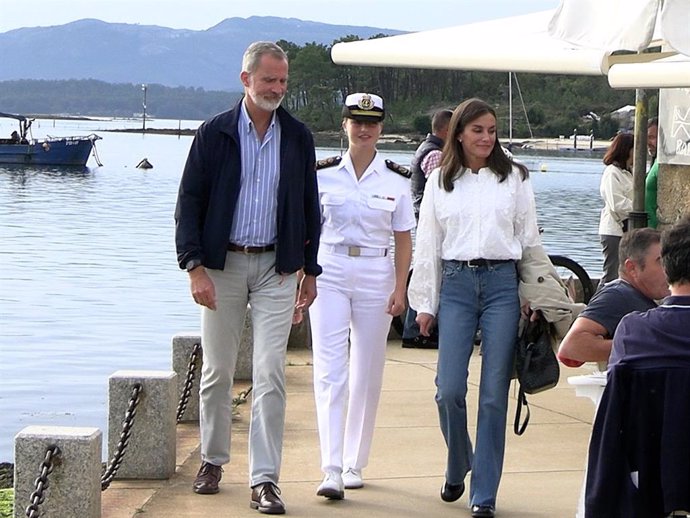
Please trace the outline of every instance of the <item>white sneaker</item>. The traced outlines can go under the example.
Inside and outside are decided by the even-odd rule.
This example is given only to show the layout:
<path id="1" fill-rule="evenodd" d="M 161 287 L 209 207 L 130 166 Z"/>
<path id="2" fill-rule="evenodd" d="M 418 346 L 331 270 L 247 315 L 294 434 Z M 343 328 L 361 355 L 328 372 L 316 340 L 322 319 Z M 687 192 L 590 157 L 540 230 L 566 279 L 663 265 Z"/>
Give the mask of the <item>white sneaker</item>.
<path id="1" fill-rule="evenodd" d="M 317 490 L 317 496 L 322 496 L 329 499 L 336 500 L 342 500 L 344 497 L 344 485 L 342 475 L 338 472 L 330 471 L 326 473 L 323 481 L 319 486 Z"/>
<path id="2" fill-rule="evenodd" d="M 344 487 L 347 489 L 358 489 L 363 487 L 363 481 L 362 477 L 361 470 L 356 469 L 352 468 L 348 468 L 342 475 L 342 479 L 344 483 Z"/>

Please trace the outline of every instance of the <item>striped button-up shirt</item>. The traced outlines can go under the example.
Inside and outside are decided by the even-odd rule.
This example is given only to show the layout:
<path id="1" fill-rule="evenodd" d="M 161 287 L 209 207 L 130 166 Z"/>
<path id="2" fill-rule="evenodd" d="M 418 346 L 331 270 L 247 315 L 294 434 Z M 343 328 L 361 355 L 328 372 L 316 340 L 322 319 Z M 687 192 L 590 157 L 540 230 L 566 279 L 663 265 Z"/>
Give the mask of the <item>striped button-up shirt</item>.
<path id="1" fill-rule="evenodd" d="M 280 123 L 274 111 L 272 119 L 262 141 L 260 141 L 243 101 L 238 124 L 241 154 L 241 186 L 229 239 L 232 243 L 244 246 L 263 246 L 275 243 L 277 236 L 277 196 L 280 171 L 280 148 L 281 134 Z"/>

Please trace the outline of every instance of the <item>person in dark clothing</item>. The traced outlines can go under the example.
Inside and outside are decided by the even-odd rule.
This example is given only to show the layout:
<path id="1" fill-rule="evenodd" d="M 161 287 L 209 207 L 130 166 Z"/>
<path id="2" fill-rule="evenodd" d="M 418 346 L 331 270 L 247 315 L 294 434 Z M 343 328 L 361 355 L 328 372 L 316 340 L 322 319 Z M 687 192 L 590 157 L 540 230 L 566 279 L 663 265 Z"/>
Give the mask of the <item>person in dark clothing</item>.
<path id="1" fill-rule="evenodd" d="M 663 356 L 686 356 L 690 360 L 690 282 L 690 214 L 678 223 L 663 233 L 661 243 L 661 260 L 670 288 L 671 296 L 665 298 L 659 307 L 642 313 L 638 312 L 624 318 L 619 325 L 620 331 L 614 339 L 609 365 L 613 366 L 620 363 L 658 357 L 663 350 Z"/>
<path id="2" fill-rule="evenodd" d="M 233 108 L 203 123 L 195 135 L 182 176 L 175 213 L 177 255 L 180 268 L 188 270 L 194 302 L 202 306 L 201 328 L 204 358 L 200 386 L 201 465 L 192 489 L 199 494 L 218 493 L 223 464 L 230 462 L 231 394 L 236 363 L 248 302 L 251 306 L 253 329 L 253 387 L 249 443 L 249 477 L 252 490 L 250 506 L 265 514 L 285 514 L 285 507 L 278 488 L 285 417 L 285 365 L 287 343 L 295 307 L 307 308 L 316 297 L 316 276 L 322 272 L 316 260 L 321 228 L 313 137 L 307 128 L 280 106 L 287 89 L 288 59 L 284 51 L 272 42 L 255 42 L 244 53 L 241 76 L 246 96 Z M 297 272 L 304 272 L 298 290 Z"/>
<path id="3" fill-rule="evenodd" d="M 557 357 L 565 366 L 578 367 L 585 362 L 608 362 L 613 340 L 618 324 L 625 315 L 633 311 L 645 311 L 657 306 L 655 301 L 668 296 L 668 287 L 661 263 L 660 232 L 654 229 L 647 228 L 632 230 L 622 238 L 619 250 L 619 278 L 607 284 L 595 294 L 585 309 L 580 314 L 560 344 Z"/>
<path id="4" fill-rule="evenodd" d="M 661 256 L 671 293 L 657 308 L 629 314 L 621 320 L 613 342 L 606 387 L 596 416 L 589 452 L 585 509 L 585 518 L 663 518 L 676 511 L 687 511 L 690 507 L 690 436 L 687 431 L 690 424 L 688 394 L 690 390 L 690 253 L 690 214 L 662 234 Z"/>
<path id="5" fill-rule="evenodd" d="M 419 214 L 419 210 L 427 178 L 433 169 L 440 166 L 443 146 L 447 133 L 450 120 L 452 116 L 452 110 L 444 109 L 435 112 L 432 118 L 432 133 L 428 134 L 425 139 L 417 149 L 411 163 L 410 169 L 412 174 L 411 179 L 412 196 L 415 215 L 418 220 Z"/>
<path id="6" fill-rule="evenodd" d="M 412 198 L 415 216 L 418 220 L 420 206 L 427 178 L 434 169 L 440 166 L 443 146 L 448 130 L 449 123 L 453 112 L 447 108 L 435 112 L 432 118 L 432 133 L 428 134 L 424 140 L 417 149 L 411 163 L 411 182 Z M 419 327 L 415 320 L 417 315 L 415 310 L 408 306 L 405 318 L 401 345 L 405 348 L 438 348 L 438 343 L 436 333 L 429 337 L 420 336 Z"/>

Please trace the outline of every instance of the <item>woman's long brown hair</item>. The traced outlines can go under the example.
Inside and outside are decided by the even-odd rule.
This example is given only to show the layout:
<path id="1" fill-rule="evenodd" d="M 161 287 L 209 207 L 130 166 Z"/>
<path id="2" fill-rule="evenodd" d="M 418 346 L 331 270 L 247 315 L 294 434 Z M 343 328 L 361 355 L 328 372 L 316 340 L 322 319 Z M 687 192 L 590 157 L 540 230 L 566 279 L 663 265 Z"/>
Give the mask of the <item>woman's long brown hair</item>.
<path id="1" fill-rule="evenodd" d="M 439 179 L 441 187 L 450 193 L 453 189 L 453 182 L 467 172 L 467 165 L 462 144 L 458 141 L 458 137 L 463 131 L 466 126 L 478 118 L 488 113 L 496 117 L 494 109 L 486 102 L 477 98 L 471 98 L 461 103 L 454 111 L 450 121 L 448 133 L 442 153 L 441 172 Z M 523 180 L 529 176 L 529 171 L 524 165 L 514 161 L 505 154 L 497 136 L 494 147 L 487 159 L 487 166 L 500 178 L 499 182 L 503 182 L 516 166 L 519 169 Z"/>

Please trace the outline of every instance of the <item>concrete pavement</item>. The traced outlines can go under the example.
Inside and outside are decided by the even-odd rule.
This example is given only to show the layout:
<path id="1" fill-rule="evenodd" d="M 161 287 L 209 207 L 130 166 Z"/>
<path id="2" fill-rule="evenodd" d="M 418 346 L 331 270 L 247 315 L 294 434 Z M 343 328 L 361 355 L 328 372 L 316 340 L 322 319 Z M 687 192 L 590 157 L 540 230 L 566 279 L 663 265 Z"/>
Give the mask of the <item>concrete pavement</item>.
<path id="1" fill-rule="evenodd" d="M 289 351 L 287 372 L 288 404 L 280 489 L 290 517 L 413 517 L 470 516 L 467 493 L 457 502 L 450 504 L 440 501 L 439 490 L 444 480 L 445 448 L 439 428 L 434 395 L 436 350 L 402 349 L 398 339 L 388 342 L 386 370 L 370 463 L 363 473 L 365 488 L 347 491 L 344 501 L 329 501 L 314 494 L 322 478 L 319 466 L 319 454 L 312 386 L 311 352 L 305 349 Z M 592 366 L 579 369 L 561 368 L 561 381 L 557 387 L 544 393 L 528 397 L 533 413 L 526 433 L 519 437 L 512 433 L 516 390 L 511 388 L 505 466 L 497 503 L 498 518 L 574 517 L 583 479 L 587 447 L 594 410 L 591 400 L 576 397 L 574 389 L 567 384 L 566 377 L 591 372 Z M 178 425 L 178 468 L 172 479 L 164 481 L 115 481 L 103 495 L 103 518 L 203 518 L 212 517 L 237 518 L 262 516 L 249 507 L 250 490 L 247 481 L 247 436 L 249 404 L 239 406 L 240 419 L 234 423 L 232 460 L 226 467 L 217 495 L 195 495 L 190 488 L 199 466 L 198 429 L 196 424 Z M 471 436 L 475 433 L 480 356 L 475 353 L 471 361 L 468 405 Z M 235 389 L 236 394 L 247 386 L 240 384 Z"/>

